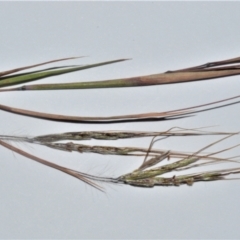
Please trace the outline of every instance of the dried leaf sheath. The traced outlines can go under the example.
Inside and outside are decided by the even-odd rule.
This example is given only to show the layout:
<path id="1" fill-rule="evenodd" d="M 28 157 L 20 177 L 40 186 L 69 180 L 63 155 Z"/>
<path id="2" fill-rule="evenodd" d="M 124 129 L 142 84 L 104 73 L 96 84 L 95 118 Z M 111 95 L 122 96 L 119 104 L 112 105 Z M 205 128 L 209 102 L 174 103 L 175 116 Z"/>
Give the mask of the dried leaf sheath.
<path id="1" fill-rule="evenodd" d="M 157 120 L 169 120 L 184 117 L 199 112 L 206 111 L 226 106 L 233 104 L 240 103 L 238 101 L 231 103 L 227 103 L 231 100 L 234 100 L 240 98 L 240 95 L 237 96 L 209 103 L 191 107 L 180 109 L 165 112 L 145 113 L 140 114 L 122 115 L 118 116 L 100 117 L 93 117 L 71 116 L 51 114 L 33 111 L 22 109 L 15 108 L 4 105 L 0 105 L 0 110 L 31 117 L 37 118 L 54 121 L 68 122 L 79 123 L 111 123 L 128 122 L 146 120 L 150 121 Z M 208 106 L 215 105 L 219 103 L 226 103 L 227 104 L 218 106 L 214 106 L 210 108 L 202 108 Z"/>
<path id="2" fill-rule="evenodd" d="M 207 80 L 217 78 L 232 76 L 240 74 L 240 65 L 236 65 L 236 63 L 240 63 L 240 57 L 227 60 L 207 63 L 199 66 L 188 68 L 172 71 L 168 71 L 164 73 L 147 75 L 147 76 L 132 77 L 128 78 L 108 80 L 89 82 L 81 82 L 54 84 L 42 84 L 28 85 L 20 87 L 10 89 L 6 89 L 6 91 L 27 90 L 48 90 L 71 89 L 78 89 L 101 88 L 131 87 L 145 86 L 165 84 L 187 82 L 194 81 Z M 4 89 L 1 91 L 5 91 Z"/>
<path id="3" fill-rule="evenodd" d="M 145 76 L 137 77 L 122 79 L 106 80 L 102 81 L 82 82 L 61 84 L 45 84 L 27 85 L 17 88 L 11 90 L 52 90 L 75 89 L 85 89 L 104 88 L 108 88 L 131 87 L 136 87 L 156 85 L 176 83 L 195 81 L 203 80 L 207 80 L 216 78 L 227 77 L 236 75 L 240 75 L 240 69 L 230 69 L 228 70 L 216 70 L 197 72 L 183 72 L 169 73 L 157 74 Z"/>

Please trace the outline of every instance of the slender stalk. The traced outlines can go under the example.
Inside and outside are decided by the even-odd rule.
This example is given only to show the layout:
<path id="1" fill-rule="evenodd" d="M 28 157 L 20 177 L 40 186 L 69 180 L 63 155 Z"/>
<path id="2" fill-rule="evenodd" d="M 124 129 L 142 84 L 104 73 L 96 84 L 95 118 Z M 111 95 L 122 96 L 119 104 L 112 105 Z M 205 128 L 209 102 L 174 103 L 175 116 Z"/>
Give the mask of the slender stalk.
<path id="1" fill-rule="evenodd" d="M 103 191 L 103 188 L 90 180 L 88 179 L 98 179 L 99 182 L 99 179 L 97 177 L 82 173 L 68 168 L 63 167 L 54 163 L 47 161 L 41 158 L 35 156 L 26 152 L 7 143 L 1 140 L 0 141 L 0 145 L 25 157 L 30 159 L 47 166 L 58 170 L 63 172 L 76 178 L 77 178 L 93 187 L 101 191 Z"/>

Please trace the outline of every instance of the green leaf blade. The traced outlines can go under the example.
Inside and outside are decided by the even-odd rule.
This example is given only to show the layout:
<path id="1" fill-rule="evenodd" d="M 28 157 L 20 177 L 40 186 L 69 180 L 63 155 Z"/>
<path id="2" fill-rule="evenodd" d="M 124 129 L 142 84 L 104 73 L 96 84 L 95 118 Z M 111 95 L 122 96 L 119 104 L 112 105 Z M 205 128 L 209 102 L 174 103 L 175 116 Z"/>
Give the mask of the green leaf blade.
<path id="1" fill-rule="evenodd" d="M 84 70 L 90 68 L 98 67 L 101 66 L 115 63 L 127 60 L 128 59 L 120 59 L 111 61 L 97 63 L 95 64 L 83 65 L 75 67 L 69 67 L 71 68 L 66 67 L 62 69 L 61 68 L 56 70 L 46 71 L 42 71 L 31 73 L 27 73 L 19 76 L 11 77 L 11 76 L 6 78 L 2 80 L 0 78 L 0 88 L 24 83 L 33 81 L 41 79 L 46 78 L 53 76 L 64 74 L 76 71 Z"/>

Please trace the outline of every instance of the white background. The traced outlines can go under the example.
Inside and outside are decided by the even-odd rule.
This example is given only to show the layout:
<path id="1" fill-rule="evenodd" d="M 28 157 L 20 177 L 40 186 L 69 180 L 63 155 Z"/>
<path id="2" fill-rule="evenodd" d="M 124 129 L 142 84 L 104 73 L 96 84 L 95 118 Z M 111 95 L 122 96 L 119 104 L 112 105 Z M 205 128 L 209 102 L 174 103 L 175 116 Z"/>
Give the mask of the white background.
<path id="1" fill-rule="evenodd" d="M 0 45 L 1 71 L 58 58 L 74 56 L 87 56 L 89 57 L 67 62 L 71 64 L 85 64 L 121 58 L 132 58 L 132 60 L 116 64 L 50 78 L 39 82 L 91 81 L 152 74 L 240 56 L 240 5 L 236 2 L 227 3 L 159 2 L 67 2 L 0 2 Z M 67 175 L 29 160 L 1 147 L 0 154 L 0 238 L 240 238 L 239 228 L 240 214 L 239 206 L 240 188 L 239 181 L 225 181 L 210 183 L 198 183 L 192 186 L 170 187 L 158 187 L 147 189 L 125 186 L 104 185 L 106 193 L 102 193 Z M 170 110 L 218 100 L 239 94 L 239 76 L 199 82 L 137 88 L 28 92 L 0 93 L 0 103 L 15 107 L 51 113 L 85 116 L 102 116 Z M 102 130 L 136 130 L 163 131 L 175 126 L 188 128 L 214 126 L 211 130 L 232 131 L 239 131 L 239 104 L 209 112 L 200 113 L 193 117 L 173 121 L 114 124 L 107 125 L 58 123 L 0 112 L 0 133 L 33 136 L 43 134 L 71 131 Z M 136 168 L 142 160 L 131 157 L 102 156 L 90 154 L 67 153 L 19 143 L 15 145 L 45 159 L 85 172 L 109 176 L 118 176 Z M 183 151 L 196 151 L 220 137 L 195 137 L 193 138 L 177 138 L 161 141 L 154 147 Z M 105 141 L 90 143 L 108 145 L 148 147 L 151 139 L 146 139 L 109 142 Z M 208 150 L 215 151 L 239 143 L 239 136 L 228 140 Z M 239 155 L 239 149 L 235 149 L 221 156 Z"/>

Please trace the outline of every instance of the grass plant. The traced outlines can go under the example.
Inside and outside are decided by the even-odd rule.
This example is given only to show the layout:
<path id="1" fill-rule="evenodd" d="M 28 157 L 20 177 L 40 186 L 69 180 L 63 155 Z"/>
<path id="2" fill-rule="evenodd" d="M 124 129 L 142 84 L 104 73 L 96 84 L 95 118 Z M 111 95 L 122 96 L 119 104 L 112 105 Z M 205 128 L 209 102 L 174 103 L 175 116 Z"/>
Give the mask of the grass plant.
<path id="1" fill-rule="evenodd" d="M 168 130 L 161 132 L 127 131 L 91 131 L 58 133 L 31 137 L 0 135 L 0 145 L 23 156 L 52 168 L 56 169 L 74 177 L 102 191 L 105 191 L 99 183 L 106 182 L 118 184 L 126 184 L 141 187 L 168 186 L 178 186 L 184 184 L 191 186 L 194 182 L 223 180 L 228 175 L 240 173 L 240 168 L 234 168 L 210 171 L 197 171 L 196 173 L 177 175 L 174 173 L 190 169 L 194 170 L 207 165 L 221 163 L 238 163 L 238 157 L 234 157 L 222 158 L 219 154 L 230 150 L 239 146 L 237 145 L 214 152 L 205 152 L 205 150 L 218 143 L 228 138 L 239 134 L 239 132 L 217 132 L 207 131 L 202 128 L 190 129 L 186 129 L 174 127 Z M 59 59 L 33 65 L 0 72 L 0 92 L 22 91 L 33 90 L 60 90 L 95 88 L 136 87 L 142 87 L 150 85 L 170 84 L 206 80 L 231 76 L 240 74 L 240 57 L 222 61 L 211 62 L 198 66 L 151 75 L 121 79 L 107 80 L 92 82 L 87 82 L 43 84 L 34 84 L 15 86 L 54 76 L 125 61 L 126 59 L 120 59 L 87 65 L 78 65 L 60 66 L 22 73 L 22 71 L 52 63 L 74 59 L 74 57 L 69 58 Z M 127 157 L 134 156 L 145 157 L 143 163 L 136 169 L 126 174 L 112 178 L 95 176 L 64 167 L 28 153 L 14 146 L 9 142 L 21 141 L 33 144 L 39 144 L 53 149 L 70 152 L 75 151 L 81 153 L 93 153 L 107 155 L 119 155 Z M 1 110 L 13 113 L 47 120 L 80 123 L 84 122 L 91 123 L 112 123 L 134 121 L 141 121 L 170 120 L 190 116 L 199 112 L 213 110 L 220 107 L 226 107 L 230 105 L 239 103 L 240 95 L 200 105 L 162 112 L 145 113 L 103 117 L 70 116 L 50 114 L 11 107 L 10 106 L 0 105 Z M 219 140 L 208 145 L 196 152 L 182 152 L 171 149 L 161 149 L 153 148 L 154 143 L 158 138 L 198 136 L 206 136 L 208 135 L 220 135 L 225 136 Z M 78 141 L 93 139 L 115 141 L 119 139 L 129 139 L 142 138 L 144 137 L 151 137 L 152 141 L 149 147 L 144 148 L 127 146 L 125 147 L 80 144 Z M 172 174 L 171 178 L 163 174 Z"/>

